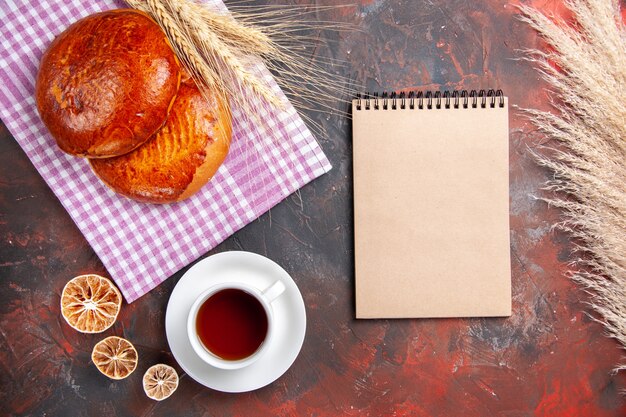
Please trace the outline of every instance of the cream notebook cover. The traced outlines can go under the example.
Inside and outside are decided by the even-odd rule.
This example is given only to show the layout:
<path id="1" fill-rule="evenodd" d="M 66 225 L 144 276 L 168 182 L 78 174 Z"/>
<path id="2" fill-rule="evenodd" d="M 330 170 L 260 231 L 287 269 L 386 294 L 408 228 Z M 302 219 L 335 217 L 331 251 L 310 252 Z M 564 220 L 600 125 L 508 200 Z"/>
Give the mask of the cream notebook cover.
<path id="1" fill-rule="evenodd" d="M 358 98 L 352 102 L 353 134 L 356 318 L 468 317 L 505 316 L 511 315 L 511 286 L 509 240 L 508 139 L 508 101 L 501 92 L 484 92 L 459 95 L 433 95 L 390 98 Z"/>

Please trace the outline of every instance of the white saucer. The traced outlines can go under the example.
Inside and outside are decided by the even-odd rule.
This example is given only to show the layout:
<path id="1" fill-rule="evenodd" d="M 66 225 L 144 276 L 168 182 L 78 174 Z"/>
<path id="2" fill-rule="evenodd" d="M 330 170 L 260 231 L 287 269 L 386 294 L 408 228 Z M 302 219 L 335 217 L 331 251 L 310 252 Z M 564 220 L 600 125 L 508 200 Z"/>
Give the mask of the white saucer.
<path id="1" fill-rule="evenodd" d="M 260 255 L 248 252 L 231 251 L 217 254 L 200 261 L 187 271 L 174 288 L 168 303 L 165 322 L 167 339 L 172 353 L 183 370 L 192 378 L 203 385 L 216 390 L 233 393 L 250 391 L 266 386 L 284 374 L 293 363 L 300 352 L 304 339 L 306 327 L 306 316 L 304 302 L 297 286 L 287 272 L 276 263 Z M 272 303 L 275 319 L 275 333 L 266 352 L 256 361 L 245 368 L 233 370 L 218 369 L 201 360 L 191 346 L 187 333 L 187 317 L 191 307 L 198 295 L 213 285 L 222 282 L 248 282 L 263 290 L 279 278 L 286 286 L 285 293 Z"/>

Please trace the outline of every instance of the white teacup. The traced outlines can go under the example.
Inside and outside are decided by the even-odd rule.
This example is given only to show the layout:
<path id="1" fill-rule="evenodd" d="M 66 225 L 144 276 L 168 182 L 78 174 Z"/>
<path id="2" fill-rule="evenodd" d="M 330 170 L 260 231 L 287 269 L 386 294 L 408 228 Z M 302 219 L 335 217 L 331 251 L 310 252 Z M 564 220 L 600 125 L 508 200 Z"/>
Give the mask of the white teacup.
<path id="1" fill-rule="evenodd" d="M 221 283 L 211 287 L 199 295 L 192 306 L 189 313 L 187 323 L 187 331 L 190 342 L 197 355 L 205 362 L 217 368 L 226 369 L 239 369 L 250 365 L 260 358 L 270 345 L 274 332 L 274 313 L 272 307 L 272 302 L 285 292 L 285 286 L 282 281 L 278 280 L 263 290 L 249 284 L 240 282 L 229 282 Z M 198 335 L 197 326 L 198 313 L 203 304 L 210 298 L 218 293 L 228 289 L 233 289 L 242 291 L 254 297 L 264 309 L 267 320 L 267 329 L 265 337 L 255 352 L 244 358 L 236 360 L 231 360 L 222 358 L 205 346 Z"/>

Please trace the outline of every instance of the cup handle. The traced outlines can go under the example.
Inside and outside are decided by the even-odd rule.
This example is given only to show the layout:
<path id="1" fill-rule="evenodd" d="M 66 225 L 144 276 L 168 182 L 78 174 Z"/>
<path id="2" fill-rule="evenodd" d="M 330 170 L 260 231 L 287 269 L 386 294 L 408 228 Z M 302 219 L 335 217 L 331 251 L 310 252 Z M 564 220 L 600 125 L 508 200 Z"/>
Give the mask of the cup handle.
<path id="1" fill-rule="evenodd" d="M 283 282 L 279 280 L 280 281 L 277 281 L 269 287 L 262 292 L 263 295 L 269 303 L 270 303 L 278 297 L 284 292 L 286 288 Z"/>

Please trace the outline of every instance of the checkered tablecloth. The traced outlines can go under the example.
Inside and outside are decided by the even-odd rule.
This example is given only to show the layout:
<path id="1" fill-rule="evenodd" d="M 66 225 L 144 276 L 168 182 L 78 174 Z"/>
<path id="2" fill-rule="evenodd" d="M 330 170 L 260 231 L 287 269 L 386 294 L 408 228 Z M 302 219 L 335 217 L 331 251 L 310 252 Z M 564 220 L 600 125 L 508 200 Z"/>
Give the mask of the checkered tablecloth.
<path id="1" fill-rule="evenodd" d="M 257 119 L 242 117 L 237 110 L 233 109 L 233 138 L 229 156 L 210 183 L 190 199 L 171 205 L 155 205 L 138 203 L 117 195 L 100 182 L 92 172 L 86 160 L 69 156 L 60 151 L 40 119 L 35 106 L 34 85 L 41 55 L 54 37 L 76 20 L 95 12 L 126 6 L 121 1 L 107 0 L 4 0 L 0 10 L 0 116 L 38 171 L 56 195 L 103 263 L 128 302 L 132 302 L 233 234 L 302 186 L 330 169 L 330 164 L 312 135 L 291 105 L 284 111 L 263 112 Z M 261 68 L 263 75 L 277 92 L 282 94 L 267 69 Z M 215 6 L 224 7 L 220 0 L 211 0 Z"/>

